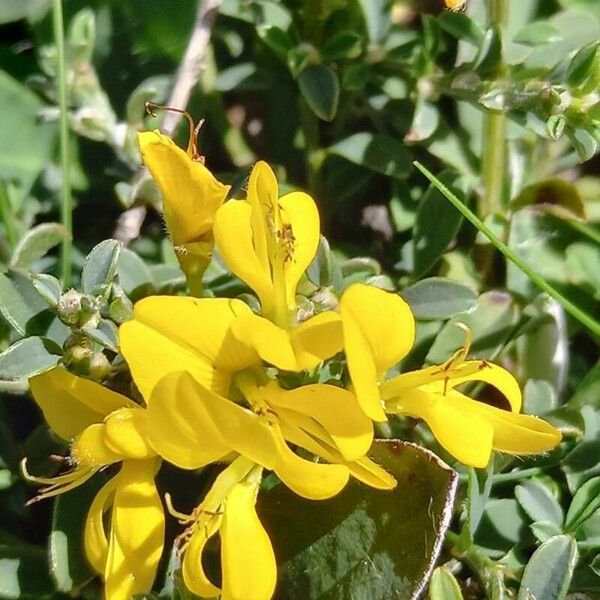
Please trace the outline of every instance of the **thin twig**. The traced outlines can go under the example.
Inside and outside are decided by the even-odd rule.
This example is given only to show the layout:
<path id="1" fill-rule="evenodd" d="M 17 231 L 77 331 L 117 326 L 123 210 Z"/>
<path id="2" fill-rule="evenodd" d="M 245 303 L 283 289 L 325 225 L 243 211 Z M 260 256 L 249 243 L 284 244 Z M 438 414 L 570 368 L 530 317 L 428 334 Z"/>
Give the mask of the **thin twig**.
<path id="1" fill-rule="evenodd" d="M 221 4 L 223 0 L 199 0 L 194 27 L 183 58 L 177 71 L 173 88 L 167 106 L 179 109 L 186 109 L 192 90 L 198 81 L 203 70 L 205 53 L 210 41 L 214 22 Z M 147 212 L 146 205 L 135 205 L 122 213 L 117 220 L 114 237 L 126 245 L 138 237 Z M 181 115 L 174 112 L 166 112 L 160 128 L 167 135 L 172 135 L 181 119 Z M 138 182 L 143 180 L 147 175 L 145 168 L 141 168 L 135 176 L 134 181 Z"/>

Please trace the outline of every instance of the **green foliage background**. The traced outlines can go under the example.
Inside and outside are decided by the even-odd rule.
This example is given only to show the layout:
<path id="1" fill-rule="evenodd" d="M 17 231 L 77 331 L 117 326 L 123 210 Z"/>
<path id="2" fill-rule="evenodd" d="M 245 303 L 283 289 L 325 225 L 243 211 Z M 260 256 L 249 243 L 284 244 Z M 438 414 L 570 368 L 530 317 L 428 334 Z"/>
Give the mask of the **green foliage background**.
<path id="1" fill-rule="evenodd" d="M 446 12 L 437 1 L 336 0 L 222 0 L 187 109 L 196 118 L 205 118 L 199 145 L 210 169 L 240 192 L 253 162 L 263 158 L 274 166 L 284 189 L 303 188 L 317 199 L 329 246 L 324 242 L 303 286 L 309 302 L 319 302 L 316 291 L 362 281 L 402 293 L 418 318 L 417 345 L 400 369 L 445 361 L 463 342 L 463 332 L 453 324 L 462 321 L 473 331 L 472 356 L 499 361 L 513 370 L 525 388 L 525 412 L 541 415 L 563 430 L 564 442 L 548 456 L 523 459 L 497 455 L 487 470 L 477 472 L 452 463 L 424 426 L 405 418 L 379 430 L 380 437 L 413 440 L 433 450 L 458 471 L 459 485 L 452 522 L 428 592 L 434 600 L 469 598 L 571 598 L 600 598 L 600 374 L 597 337 L 536 288 L 524 274 L 500 255 L 411 164 L 418 159 L 474 210 L 517 255 L 594 320 L 600 296 L 600 182 L 597 153 L 600 142 L 600 4 L 595 0 L 472 0 L 465 12 Z M 64 450 L 50 434 L 26 392 L 26 377 L 56 363 L 71 331 L 57 318 L 59 295 L 73 286 L 103 299 L 103 321 L 89 336 L 100 354 L 114 357 L 117 325 L 129 315 L 131 303 L 151 293 L 178 293 L 186 284 L 164 232 L 158 191 L 141 168 L 134 132 L 160 126 L 161 118 L 145 115 L 144 102 L 167 103 L 190 37 L 199 5 L 191 0 L 64 0 L 70 154 L 69 177 L 74 195 L 72 280 L 61 283 L 57 247 L 69 234 L 60 222 L 60 189 L 64 189 L 58 151 L 57 56 L 49 0 L 3 0 L 0 8 L 0 384 L 0 598 L 98 597 L 100 591 L 77 547 L 79 528 L 97 482 L 56 502 L 24 506 L 35 491 L 22 480 L 17 464 L 27 455 L 33 472 L 48 473 L 54 466 L 46 457 Z M 378 550 L 393 561 L 417 565 L 405 583 L 389 570 L 380 593 L 352 556 L 336 573 L 325 558 L 332 548 L 321 542 L 308 562 L 302 543 L 286 560 L 281 598 L 384 598 L 394 588 L 398 598 L 412 598 L 427 568 L 399 553 L 416 553 L 410 538 L 429 526 L 414 516 L 414 526 L 387 536 L 385 523 L 371 525 L 388 541 Z M 206 275 L 207 288 L 216 294 L 234 296 L 248 291 L 215 260 Z M 156 593 L 162 597 L 183 597 L 172 556 Z M 409 503 L 379 508 L 397 519 L 412 519 Z M 355 545 L 365 529 L 362 521 L 335 543 Z M 86 255 L 101 241 L 114 236 L 127 243 L 127 250 L 106 241 L 89 260 L 81 278 Z M 270 527 L 292 539 L 294 518 Z M 444 481 L 433 491 L 441 517 L 446 479 L 436 472 Z M 207 477 L 200 473 L 189 493 L 192 506 Z M 320 564 L 311 581 L 302 579 L 306 564 Z M 351 504 L 327 513 L 334 524 Z M 497 402 L 488 390 L 473 390 L 486 402 Z M 322 539 L 335 528 L 324 518 Z M 175 136 L 185 146 L 185 122 Z M 298 506 L 297 529 L 307 507 Z M 418 551 L 435 560 L 433 547 Z"/>

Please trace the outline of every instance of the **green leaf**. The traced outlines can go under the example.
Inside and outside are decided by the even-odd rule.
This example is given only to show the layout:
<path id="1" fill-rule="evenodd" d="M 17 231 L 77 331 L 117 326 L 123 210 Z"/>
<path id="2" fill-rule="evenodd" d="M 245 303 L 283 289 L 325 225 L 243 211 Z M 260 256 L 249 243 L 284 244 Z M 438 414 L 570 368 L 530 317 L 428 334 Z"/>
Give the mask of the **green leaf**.
<path id="1" fill-rule="evenodd" d="M 405 146 L 394 138 L 383 135 L 362 132 L 353 135 L 335 144 L 329 148 L 329 152 L 340 156 L 353 163 L 382 174 L 401 179 L 407 178 L 411 169 L 411 157 Z"/>
<path id="2" fill-rule="evenodd" d="M 532 523 L 530 527 L 532 532 L 538 541 L 543 542 L 556 535 L 560 535 L 562 532 L 562 528 L 555 523 L 547 521 L 539 521 Z"/>
<path id="3" fill-rule="evenodd" d="M 475 544 L 487 549 L 489 553 L 499 557 L 505 553 L 513 546 L 523 540 L 527 530 L 526 521 L 518 503 L 515 499 L 503 498 L 488 501 L 475 537 Z"/>
<path id="4" fill-rule="evenodd" d="M 62 293 L 62 284 L 58 279 L 48 274 L 43 273 L 41 274 L 31 274 L 31 280 L 34 287 L 37 291 L 44 299 L 50 307 L 56 307 Z"/>
<path id="5" fill-rule="evenodd" d="M 118 352 L 118 333 L 117 326 L 111 321 L 102 318 L 96 329 L 85 329 L 84 332 L 85 336 L 101 345 L 102 346 L 114 352 Z"/>
<path id="6" fill-rule="evenodd" d="M 22 197 L 26 194 L 47 164 L 52 154 L 56 132 L 56 125 L 39 119 L 39 114 L 45 104 L 29 89 L 0 70 L 0 104 L 3 108 L 0 114 L 0 178 L 6 181 L 13 181 L 18 184 Z M 5 9 L 6 3 L 2 1 L 1 5 Z"/>
<path id="7" fill-rule="evenodd" d="M 600 46 L 600 42 L 595 42 L 585 46 L 578 51 L 572 59 L 568 67 L 566 75 L 566 82 L 571 87 L 578 87 L 584 84 L 590 76 L 594 75 L 595 71 L 594 67 L 597 60 L 597 56 Z"/>
<path id="8" fill-rule="evenodd" d="M 566 597 L 577 558 L 577 546 L 575 541 L 572 537 L 565 535 L 558 535 L 547 540 L 536 550 L 525 568 L 517 598 L 519 600 L 528 600 L 532 597 L 547 600 L 562 600 Z"/>
<path id="9" fill-rule="evenodd" d="M 481 295 L 476 307 L 467 313 L 453 317 L 441 330 L 428 353 L 426 359 L 429 363 L 440 364 L 449 358 L 453 352 L 461 347 L 465 340 L 465 332 L 455 323 L 464 323 L 471 331 L 473 342 L 471 347 L 470 356 L 484 359 L 492 357 L 498 349 L 503 345 L 514 326 L 516 319 L 516 310 L 511 296 L 503 292 L 497 291 L 490 291 Z"/>
<path id="10" fill-rule="evenodd" d="M 84 294 L 94 294 L 110 284 L 116 275 L 119 258 L 121 253 L 122 245 L 119 241 L 112 239 L 108 239 L 101 242 L 94 247 L 86 257 L 81 276 L 81 283 Z"/>
<path id="11" fill-rule="evenodd" d="M 60 358 L 61 350 L 53 341 L 40 337 L 28 337 L 14 343 L 0 354 L 0 382 L 13 382 L 26 379 L 32 376 L 46 371 L 54 367 Z"/>
<path id="12" fill-rule="evenodd" d="M 262 41 L 274 51 L 281 59 L 286 60 L 287 54 L 293 48 L 294 43 L 291 37 L 287 32 L 276 26 L 270 25 L 266 25 L 257 27 L 257 32 Z"/>
<path id="13" fill-rule="evenodd" d="M 502 59 L 502 49 L 501 32 L 498 26 L 492 26 L 486 31 L 478 53 L 473 62 L 473 70 L 483 75 L 492 74 L 498 67 Z"/>
<path id="14" fill-rule="evenodd" d="M 446 200 L 443 195 L 434 185 L 430 185 L 422 199 L 417 211 L 412 240 L 414 265 L 413 276 L 419 279 L 431 269 L 444 253 L 450 243 L 459 231 L 463 217 Z M 460 179 L 454 172 L 446 171 L 440 175 L 440 180 L 452 189 L 456 190 L 455 186 Z"/>
<path id="15" fill-rule="evenodd" d="M 179 290 L 185 290 L 186 286 L 186 280 L 185 275 L 179 267 L 180 266 L 159 264 L 160 265 L 152 265 L 150 269 L 153 279 L 154 288 L 161 293 L 167 293 Z"/>
<path id="16" fill-rule="evenodd" d="M 21 336 L 38 333 L 43 333 L 53 316 L 48 309 L 48 304 L 42 295 L 37 290 L 28 274 L 17 271 L 10 271 L 6 273 L 0 273 L 0 313 Z"/>
<path id="17" fill-rule="evenodd" d="M 577 386 L 574 394 L 567 404 L 574 409 L 580 409 L 585 406 L 591 406 L 596 408 L 600 408 L 600 364 L 596 364 L 584 377 Z"/>
<path id="18" fill-rule="evenodd" d="M 413 120 L 410 129 L 403 139 L 408 143 L 414 143 L 423 141 L 431 137 L 436 131 L 440 121 L 438 108 L 433 103 L 426 101 L 419 101 L 416 106 L 415 112 L 413 116 Z"/>
<path id="19" fill-rule="evenodd" d="M 321 64 L 307 67 L 300 74 L 298 78 L 299 85 L 302 95 L 313 112 L 320 118 L 326 121 L 331 121 L 335 116 L 338 106 L 340 90 L 337 76 L 333 70 L 327 65 Z"/>
<path id="20" fill-rule="evenodd" d="M 590 517 L 600 506 L 600 477 L 595 477 L 585 482 L 576 492 L 572 500 L 567 513 L 565 527 L 566 531 L 572 532 Z"/>
<path id="21" fill-rule="evenodd" d="M 550 23 L 546 21 L 538 21 L 528 24 L 518 31 L 514 38 L 514 42 L 527 45 L 534 46 L 553 42 L 560 41 L 562 37 L 559 31 Z"/>
<path id="22" fill-rule="evenodd" d="M 463 600 L 463 596 L 461 592 L 460 587 L 456 579 L 452 573 L 443 567 L 438 567 L 433 571 L 429 586 L 429 596 L 430 600 Z"/>
<path id="23" fill-rule="evenodd" d="M 447 319 L 474 308 L 477 304 L 478 294 L 470 287 L 461 283 L 440 277 L 432 277 L 424 279 L 405 289 L 401 292 L 401 296 L 408 302 L 415 317 L 419 319 Z"/>
<path id="24" fill-rule="evenodd" d="M 149 294 L 152 290 L 153 277 L 151 271 L 141 258 L 134 252 L 126 248 L 122 248 L 118 262 L 117 272 L 118 276 L 119 284 L 127 296 L 129 296 L 132 300 L 136 300 Z"/>
<path id="25" fill-rule="evenodd" d="M 357 58 L 362 53 L 362 37 L 357 33 L 350 31 L 342 31 L 335 34 L 326 41 L 322 49 L 322 54 L 325 61 L 332 61 Z"/>
<path id="26" fill-rule="evenodd" d="M 555 389 L 549 382 L 543 379 L 538 380 L 534 379 L 528 379 L 524 387 L 523 392 L 524 400 L 523 405 L 523 409 L 526 414 L 535 415 L 542 415 L 549 412 L 557 407 L 557 397 Z"/>
<path id="27" fill-rule="evenodd" d="M 52 581 L 48 573 L 48 563 L 46 553 L 42 548 L 18 543 L 0 544 L 0 598 L 10 600 L 24 598 L 41 598 L 52 594 L 55 589 Z"/>
<path id="28" fill-rule="evenodd" d="M 258 508 L 263 523 L 271 538 L 279 564 L 279 598 L 289 598 L 343 600 L 350 598 L 368 598 L 372 600 L 388 600 L 392 589 L 398 598 L 415 598 L 423 589 L 436 559 L 449 522 L 457 475 L 432 454 L 415 445 L 397 441 L 375 442 L 372 458 L 397 478 L 399 487 L 391 491 L 376 490 L 353 481 L 336 497 L 316 504 L 292 494 L 282 483 L 259 497 Z"/>
<path id="29" fill-rule="evenodd" d="M 585 440 L 578 444 L 563 460 L 561 466 L 566 478 L 569 489 L 573 494 L 589 479 L 600 474 L 600 440 L 595 439 L 593 440 Z"/>
<path id="30" fill-rule="evenodd" d="M 534 480 L 530 480 L 515 487 L 515 495 L 521 506 L 533 521 L 542 521 L 552 523 L 558 527 L 561 527 L 564 519 L 562 508 L 556 499 L 551 493 L 546 486 L 539 484 Z"/>
<path id="31" fill-rule="evenodd" d="M 599 143 L 591 132 L 583 128 L 565 127 L 565 133 L 569 138 L 579 156 L 582 161 L 588 160 L 594 156 L 598 150 L 598 145 Z"/>
<path id="32" fill-rule="evenodd" d="M 58 223 L 44 223 L 29 229 L 19 241 L 14 249 L 9 266 L 13 268 L 28 269 L 37 260 L 46 255 L 49 250 L 69 237 L 69 233 L 65 227 Z"/>
<path id="33" fill-rule="evenodd" d="M 452 11 L 443 11 L 437 18 L 441 28 L 456 38 L 461 41 L 467 41 L 477 46 L 484 40 L 484 31 L 479 24 L 464 13 Z"/>
<path id="34" fill-rule="evenodd" d="M 511 208 L 516 211 L 526 206 L 534 206 L 538 209 L 548 212 L 561 219 L 586 219 L 584 203 L 576 187 L 571 183 L 559 178 L 550 178 L 525 187 L 511 203 Z"/>
<path id="35" fill-rule="evenodd" d="M 55 582 L 57 590 L 67 593 L 82 586 L 96 574 L 91 568 L 83 552 L 83 533 L 88 510 L 95 496 L 105 481 L 104 477 L 95 477 L 67 494 L 61 494 L 55 499 L 52 521 L 52 528 L 49 541 L 49 553 L 50 573 Z"/>
<path id="36" fill-rule="evenodd" d="M 44 16 L 51 4 L 51 0 L 3 0 L 0 4 L 0 24 L 8 23 L 24 19 L 35 21 Z"/>

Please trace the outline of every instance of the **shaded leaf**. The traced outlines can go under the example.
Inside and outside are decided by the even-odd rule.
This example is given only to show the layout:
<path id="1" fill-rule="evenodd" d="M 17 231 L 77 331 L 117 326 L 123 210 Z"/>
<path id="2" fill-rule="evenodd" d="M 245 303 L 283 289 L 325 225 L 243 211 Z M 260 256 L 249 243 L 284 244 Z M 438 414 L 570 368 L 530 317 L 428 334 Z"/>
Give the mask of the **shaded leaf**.
<path id="1" fill-rule="evenodd" d="M 536 483 L 535 480 L 531 480 L 516 486 L 515 491 L 515 495 L 521 506 L 533 521 L 540 521 L 549 522 L 558 527 L 562 526 L 564 517 L 562 508 L 556 499 L 550 492 L 546 486 Z"/>
<path id="2" fill-rule="evenodd" d="M 327 65 L 321 64 L 307 67 L 300 74 L 298 78 L 299 87 L 302 95 L 313 112 L 320 118 L 326 121 L 330 121 L 334 118 L 337 111 L 339 99 L 339 84 L 337 76 L 333 70 Z"/>
<path id="3" fill-rule="evenodd" d="M 0 544 L 0 598 L 10 600 L 29 597 L 40 598 L 53 593 L 55 588 L 48 572 L 48 563 L 45 550 L 30 545 L 10 543 L 12 544 Z"/>
<path id="4" fill-rule="evenodd" d="M 371 600 L 388 599 L 392 589 L 397 598 L 411 598 L 417 596 L 424 586 L 436 560 L 450 517 L 457 476 L 435 456 L 419 447 L 403 442 L 387 441 L 374 444 L 372 458 L 397 477 L 398 487 L 392 491 L 375 490 L 353 481 L 336 497 L 318 504 L 298 497 L 281 485 L 260 496 L 258 506 L 262 521 L 270 535 L 280 565 L 277 598 L 328 599 L 367 598 Z"/>
<path id="5" fill-rule="evenodd" d="M 141 258 L 134 252 L 126 248 L 122 248 L 118 262 L 117 272 L 119 280 L 119 284 L 127 296 L 131 297 L 132 300 L 136 300 L 146 295 L 152 291 L 152 287 L 153 279 L 151 271 Z"/>
<path id="6" fill-rule="evenodd" d="M 353 135 L 338 142 L 329 148 L 329 152 L 340 156 L 353 163 L 382 174 L 402 179 L 408 177 L 411 169 L 411 157 L 405 146 L 397 140 L 388 136 L 362 132 Z"/>
<path id="7" fill-rule="evenodd" d="M 524 188 L 511 204 L 512 210 L 518 210 L 526 206 L 534 206 L 541 210 L 546 211 L 560 218 L 567 219 L 577 219 L 586 220 L 585 209 L 583 201 L 576 187 L 571 183 L 559 178 L 550 178 Z"/>
<path id="8" fill-rule="evenodd" d="M 545 21 L 538 21 L 528 24 L 518 31 L 514 38 L 514 42 L 532 46 L 559 41 L 561 39 L 561 35 L 554 25 Z"/>

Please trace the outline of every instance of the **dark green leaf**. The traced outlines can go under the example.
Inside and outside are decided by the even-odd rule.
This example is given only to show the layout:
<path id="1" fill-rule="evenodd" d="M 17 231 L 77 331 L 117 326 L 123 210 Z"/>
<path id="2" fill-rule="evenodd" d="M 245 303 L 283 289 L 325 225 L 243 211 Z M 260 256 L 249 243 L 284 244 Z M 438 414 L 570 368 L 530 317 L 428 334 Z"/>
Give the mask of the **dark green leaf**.
<path id="1" fill-rule="evenodd" d="M 526 523 L 523 513 L 517 501 L 513 499 L 503 498 L 488 501 L 475 538 L 475 542 L 498 556 L 503 554 L 523 539 L 527 530 Z"/>
<path id="2" fill-rule="evenodd" d="M 568 405 L 574 409 L 580 409 L 584 406 L 589 405 L 600 409 L 600 364 L 596 364 L 578 384 L 574 394 L 569 401 Z"/>
<path id="3" fill-rule="evenodd" d="M 327 61 L 332 61 L 357 58 L 362 53 L 362 37 L 356 33 L 349 31 L 340 31 L 326 41 L 322 49 L 323 58 Z"/>
<path id="4" fill-rule="evenodd" d="M 414 227 L 412 240 L 414 261 L 413 277 L 419 278 L 428 272 L 435 264 L 443 254 L 460 229 L 463 217 L 434 185 L 430 185 L 418 208 Z M 458 195 L 463 195 L 453 184 L 458 183 L 458 176 L 452 172 L 443 172 L 439 177 L 442 182 Z"/>
<path id="5" fill-rule="evenodd" d="M 338 142 L 329 148 L 329 152 L 340 156 L 351 162 L 382 174 L 402 179 L 407 178 L 412 168 L 410 155 L 405 146 L 394 138 L 383 135 L 374 134 L 367 132 L 361 132 L 353 135 Z"/>
<path id="6" fill-rule="evenodd" d="M 600 474 L 600 440 L 585 440 L 580 443 L 563 459 L 561 467 L 565 474 L 570 491 L 575 494 L 578 489 L 589 479 Z"/>
<path id="7" fill-rule="evenodd" d="M 515 35 L 514 42 L 527 45 L 534 46 L 558 41 L 562 38 L 560 32 L 550 23 L 546 21 L 536 21 L 525 26 Z"/>
<path id="8" fill-rule="evenodd" d="M 301 93 L 309 106 L 318 117 L 326 121 L 332 121 L 337 111 L 340 90 L 337 76 L 333 70 L 327 65 L 321 64 L 307 67 L 299 75 L 298 80 Z"/>
<path id="9" fill-rule="evenodd" d="M 270 25 L 266 25 L 257 28 L 258 35 L 263 41 L 267 45 L 282 59 L 285 60 L 289 51 L 293 48 L 294 44 L 293 40 L 287 32 L 276 26 Z"/>
<path id="10" fill-rule="evenodd" d="M 478 294 L 471 288 L 461 283 L 440 277 L 432 277 L 420 281 L 401 292 L 402 297 L 408 302 L 415 317 L 419 319 L 447 319 L 473 308 L 477 304 Z"/>
<path id="11" fill-rule="evenodd" d="M 423 588 L 436 560 L 451 513 L 456 475 L 433 455 L 416 446 L 397 441 L 377 442 L 373 449 L 373 458 L 396 477 L 399 486 L 393 491 L 385 492 L 373 489 L 353 481 L 336 497 L 316 504 L 293 494 L 282 484 L 259 496 L 258 508 L 263 522 L 272 540 L 279 563 L 278 598 L 329 599 L 368 598 L 372 600 L 388 600 L 392 589 L 398 598 L 415 598 Z"/>
<path id="12" fill-rule="evenodd" d="M 567 531 L 572 532 L 594 513 L 600 506 L 600 477 L 594 477 L 583 484 L 576 492 L 567 513 L 565 527 Z"/>
<path id="13" fill-rule="evenodd" d="M 460 41 L 465 40 L 470 42 L 478 46 L 483 41 L 484 35 L 484 31 L 479 24 L 464 13 L 451 11 L 443 11 L 437 18 L 441 28 L 449 33 Z"/>
<path id="14" fill-rule="evenodd" d="M 578 51 L 570 62 L 566 75 L 566 82 L 571 87 L 578 87 L 584 84 L 588 78 L 594 74 L 594 69 L 597 58 L 598 51 L 600 47 L 600 42 L 595 42 L 585 46 Z"/>
<path id="15" fill-rule="evenodd" d="M 549 178 L 524 188 L 511 204 L 513 210 L 518 210 L 526 206 L 533 206 L 546 211 L 560 218 L 585 220 L 586 216 L 583 201 L 576 187 L 571 183 L 559 178 Z"/>
<path id="16" fill-rule="evenodd" d="M 0 381 L 11 382 L 25 379 L 53 368 L 59 360 L 61 351 L 59 347 L 49 340 L 39 337 L 29 337 L 18 341 L 5 350 L 0 355 Z"/>
<path id="17" fill-rule="evenodd" d="M 110 284 L 116 275 L 119 258 L 121 253 L 122 245 L 119 241 L 112 239 L 108 239 L 101 242 L 94 247 L 87 256 L 82 270 L 81 281 L 83 292 L 89 294 L 97 293 L 102 287 Z"/>
<path id="18" fill-rule="evenodd" d="M 473 66 L 473 70 L 483 75 L 492 74 L 498 67 L 502 58 L 502 49 L 501 32 L 498 26 L 493 26 L 486 31 L 478 53 L 474 60 Z"/>
<path id="19" fill-rule="evenodd" d="M 58 223 L 44 223 L 32 228 L 28 230 L 15 247 L 11 258 L 10 267 L 17 269 L 28 269 L 35 261 L 44 256 L 52 248 L 60 243 L 65 239 L 69 237 L 69 233 L 64 226 Z"/>
<path id="20" fill-rule="evenodd" d="M 532 597 L 547 600 L 563 600 L 567 594 L 577 557 L 577 546 L 575 541 L 572 537 L 565 535 L 558 535 L 547 540 L 536 550 L 525 568 L 518 595 L 518 600 L 528 600 Z"/>

